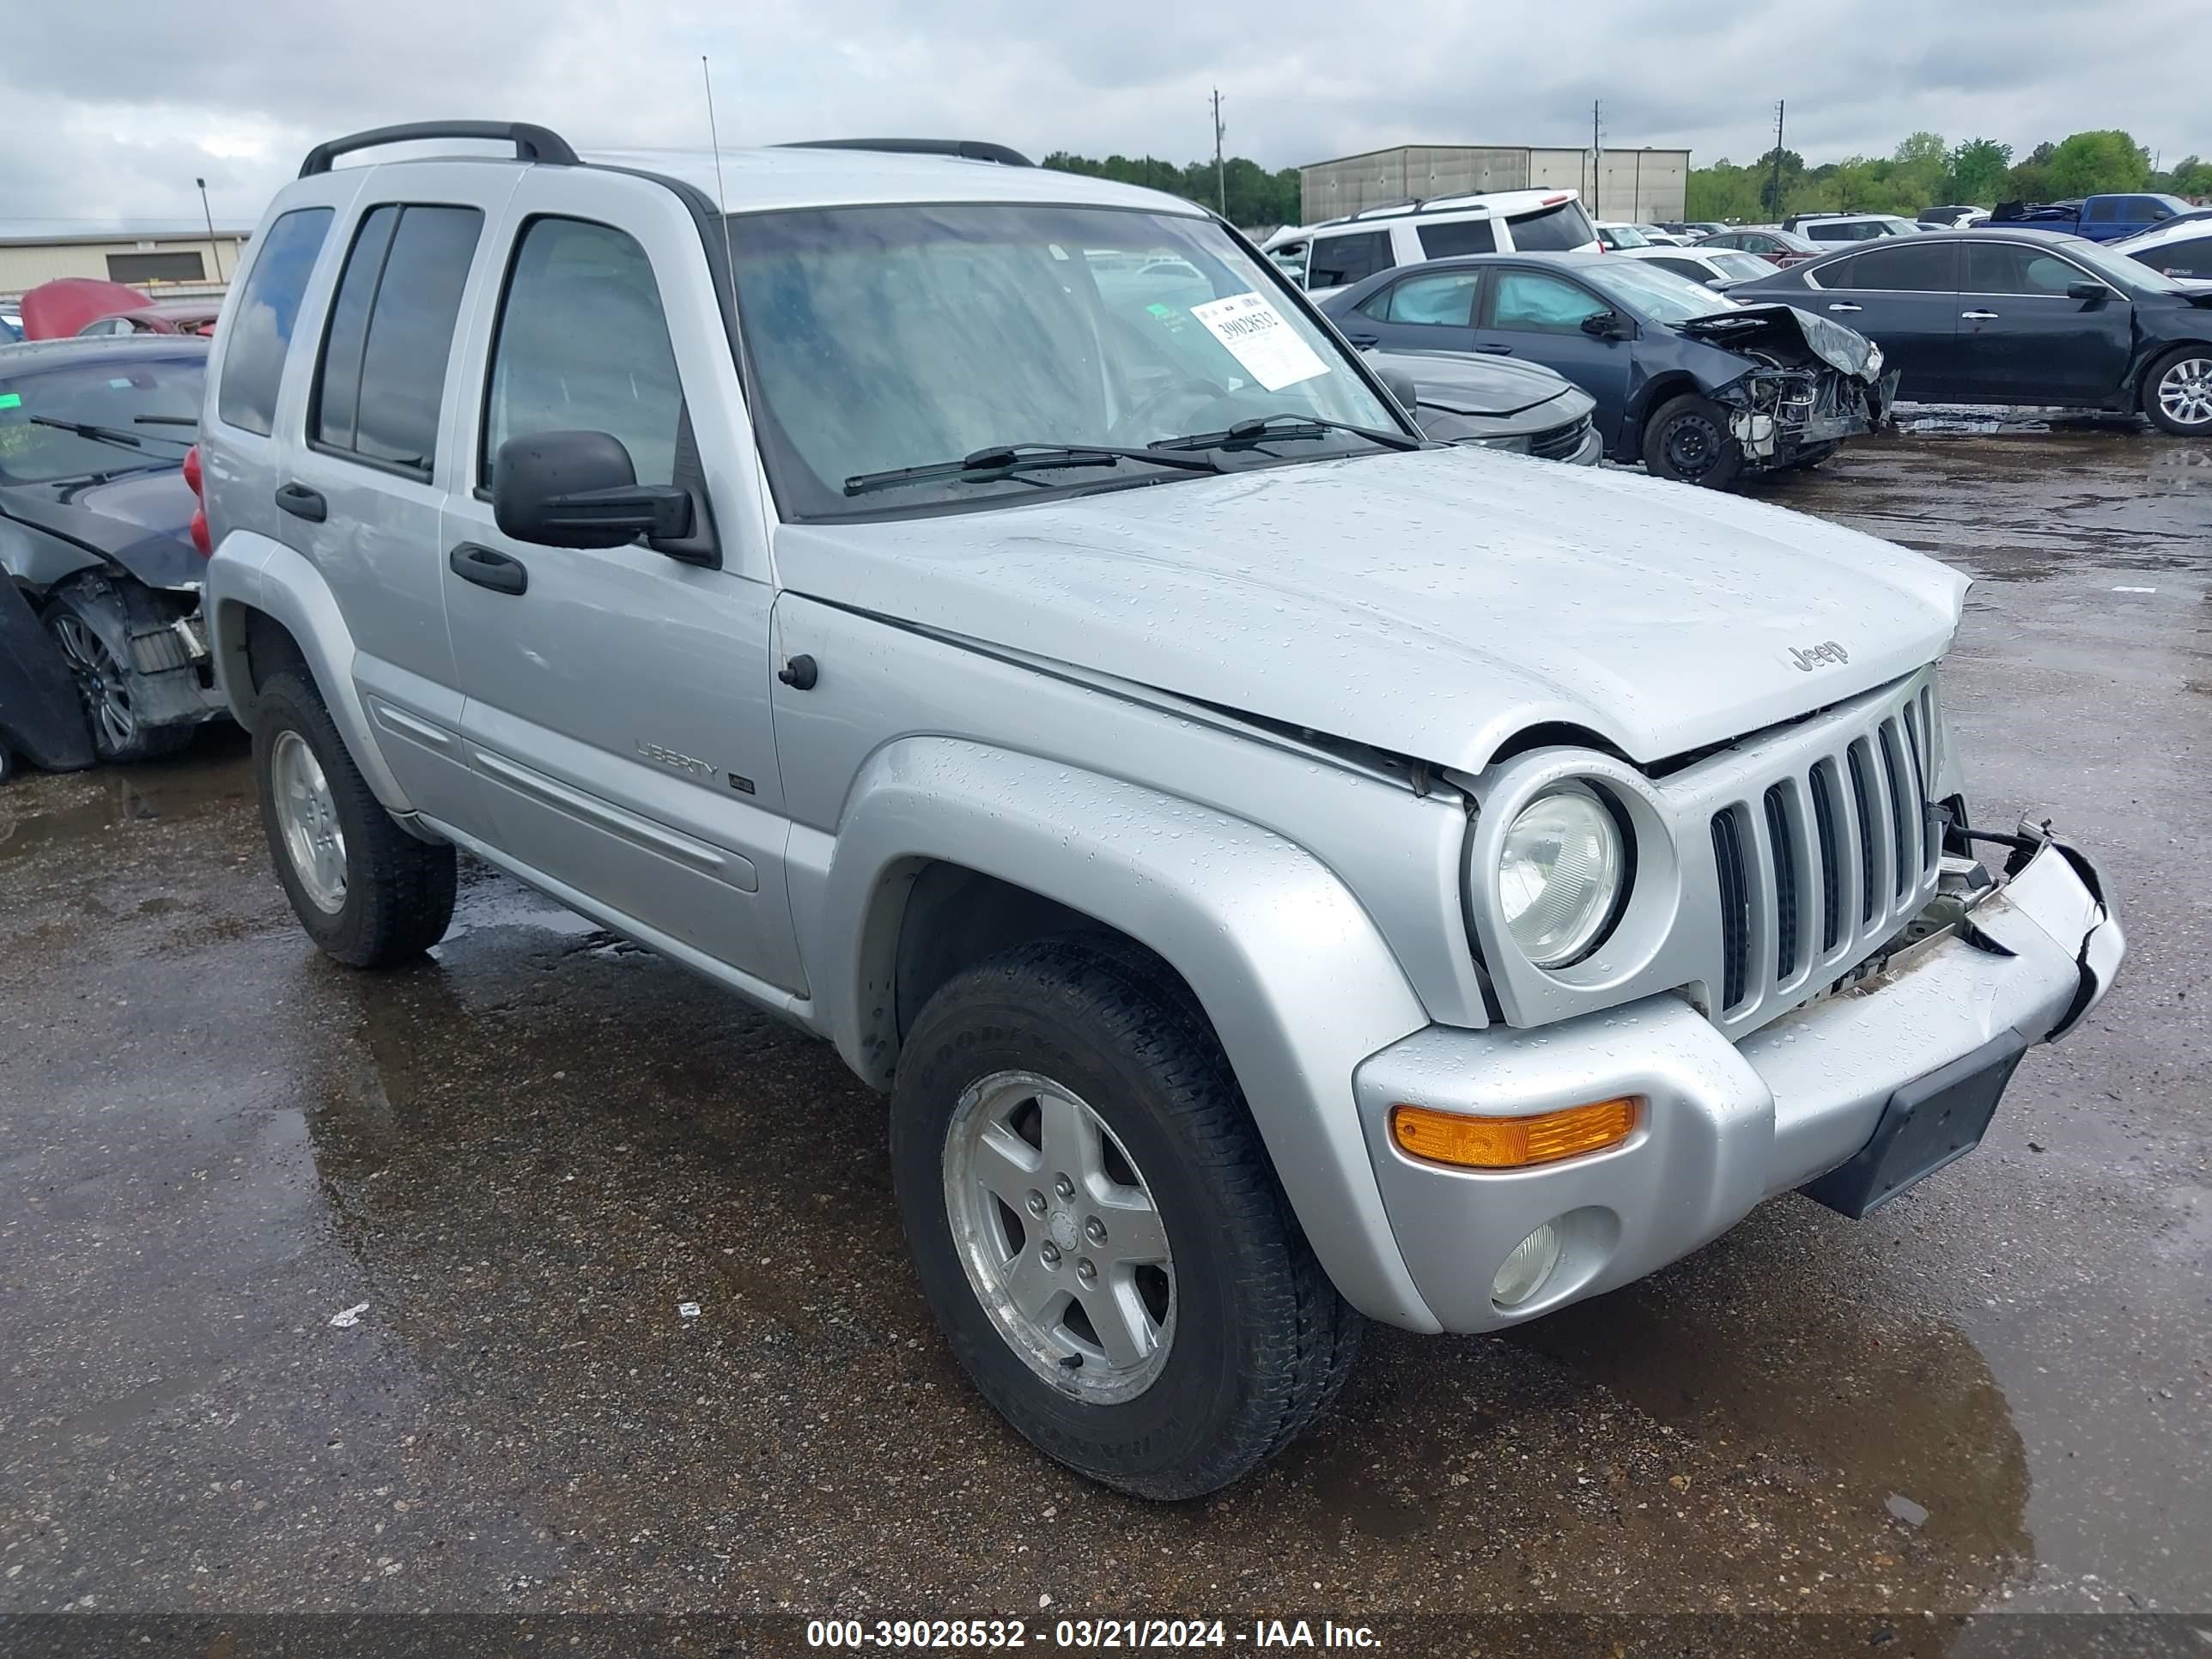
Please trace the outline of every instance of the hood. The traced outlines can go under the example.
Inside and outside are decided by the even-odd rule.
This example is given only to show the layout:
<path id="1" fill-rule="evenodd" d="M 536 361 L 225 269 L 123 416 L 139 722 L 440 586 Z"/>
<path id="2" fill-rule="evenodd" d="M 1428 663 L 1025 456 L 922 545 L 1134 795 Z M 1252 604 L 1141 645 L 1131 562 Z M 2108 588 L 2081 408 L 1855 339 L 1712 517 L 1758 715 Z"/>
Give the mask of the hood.
<path id="1" fill-rule="evenodd" d="M 27 338 L 34 340 L 74 337 L 87 325 L 105 317 L 137 311 L 148 306 L 145 295 L 127 287 L 94 278 L 64 277 L 49 281 L 26 292 L 19 303 Z"/>
<path id="2" fill-rule="evenodd" d="M 1372 351 L 1366 355 L 1373 367 L 1401 372 L 1414 380 L 1422 404 L 1453 413 L 1477 416 L 1509 416 L 1547 402 L 1571 388 L 1571 383 L 1555 371 L 1537 365 L 1465 354 Z"/>
<path id="3" fill-rule="evenodd" d="M 1787 304 L 1744 304 L 1728 311 L 1691 319 L 1675 325 L 1680 334 L 1733 352 L 1755 349 L 1773 355 L 1795 366 L 1805 364 L 1809 356 L 1870 384 L 1880 379 L 1882 360 L 1879 347 L 1856 331 Z"/>
<path id="4" fill-rule="evenodd" d="M 1653 763 L 1836 702 L 1913 671 L 1942 653 L 1954 630 L 1967 580 L 1938 562 L 1863 534 L 1765 504 L 1624 473 L 1571 469 L 1463 447 L 1287 465 L 994 510 L 868 523 L 786 525 L 775 539 L 779 583 L 795 592 L 1472 773 L 1511 737 L 1539 722 L 1588 727 L 1638 763 Z"/>
<path id="5" fill-rule="evenodd" d="M 27 483 L 0 486 L 0 514 L 105 555 L 151 587 L 176 588 L 203 581 L 206 565 L 189 540 L 189 524 L 197 503 L 178 466 L 168 465 L 92 484 L 79 483 Z"/>

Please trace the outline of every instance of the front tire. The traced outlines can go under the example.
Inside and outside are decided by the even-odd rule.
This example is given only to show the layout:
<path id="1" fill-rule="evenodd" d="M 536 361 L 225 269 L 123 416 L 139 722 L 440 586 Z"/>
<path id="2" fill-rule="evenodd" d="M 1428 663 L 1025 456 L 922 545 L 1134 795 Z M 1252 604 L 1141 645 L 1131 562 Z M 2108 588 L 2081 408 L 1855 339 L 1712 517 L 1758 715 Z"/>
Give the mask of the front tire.
<path id="1" fill-rule="evenodd" d="M 1653 476 L 1707 488 L 1729 489 L 1735 483 L 1746 467 L 1741 448 L 1728 428 L 1727 411 L 1719 404 L 1702 396 L 1686 394 L 1663 403 L 1647 422 L 1642 448 L 1647 471 Z"/>
<path id="2" fill-rule="evenodd" d="M 1198 1007 L 1154 957 L 1115 941 L 1078 936 L 1017 948 L 954 977 L 928 1001 L 905 1042 L 892 1101 L 891 1151 L 895 1190 L 926 1297 L 956 1356 L 985 1398 L 1046 1455 L 1105 1485 L 1152 1499 L 1194 1498 L 1232 1484 L 1304 1431 L 1343 1383 L 1364 1327 L 1320 1269 L 1280 1190 L 1233 1076 Z"/>
<path id="3" fill-rule="evenodd" d="M 2153 363 L 2144 377 L 2139 398 L 2143 412 L 2161 429 L 2177 435 L 2196 437 L 2212 435 L 2212 345 L 2185 345 L 2170 351 Z"/>
<path id="4" fill-rule="evenodd" d="M 84 712 L 98 759 L 107 763 L 130 763 L 155 759 L 175 752 L 190 744 L 195 727 L 190 724 L 148 725 L 144 714 L 156 689 L 129 661 L 134 611 L 151 603 L 141 589 L 135 592 L 104 579 L 79 579 L 54 595 L 40 618 L 69 672 Z"/>
<path id="5" fill-rule="evenodd" d="M 376 799 L 348 750 L 313 682 L 295 672 L 276 674 L 262 687 L 253 732 L 253 754 L 262 819 L 276 872 L 304 928 L 325 953 L 353 967 L 380 968 L 413 958 L 442 939 L 451 921 L 458 883 L 454 848 L 421 842 L 400 828 Z"/>

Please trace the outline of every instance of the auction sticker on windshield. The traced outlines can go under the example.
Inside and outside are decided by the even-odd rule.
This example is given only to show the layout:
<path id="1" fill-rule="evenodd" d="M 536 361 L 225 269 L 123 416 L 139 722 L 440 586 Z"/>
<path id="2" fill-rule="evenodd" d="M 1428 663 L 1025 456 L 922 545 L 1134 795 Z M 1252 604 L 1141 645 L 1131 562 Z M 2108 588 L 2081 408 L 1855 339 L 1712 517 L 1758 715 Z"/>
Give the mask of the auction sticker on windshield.
<path id="1" fill-rule="evenodd" d="M 1328 372 L 1328 368 L 1266 298 L 1255 292 L 1248 292 L 1192 307 L 1190 314 L 1216 337 L 1265 390 L 1272 392 Z"/>

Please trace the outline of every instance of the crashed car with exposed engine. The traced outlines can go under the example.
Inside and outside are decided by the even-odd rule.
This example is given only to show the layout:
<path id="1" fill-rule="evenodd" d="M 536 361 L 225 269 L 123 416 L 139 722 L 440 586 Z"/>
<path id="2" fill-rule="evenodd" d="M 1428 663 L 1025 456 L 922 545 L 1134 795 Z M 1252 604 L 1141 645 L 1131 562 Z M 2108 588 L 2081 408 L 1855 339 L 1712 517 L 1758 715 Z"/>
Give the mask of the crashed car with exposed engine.
<path id="1" fill-rule="evenodd" d="M 0 348 L 0 571 L 13 599 L 0 641 L 11 665 L 0 684 L 0 746 L 46 768 L 149 759 L 179 748 L 199 725 L 222 714 L 199 611 L 206 562 L 191 538 L 198 503 L 182 467 L 198 428 L 208 344 L 181 334 L 23 343 Z M 74 696 L 65 715 L 57 715 L 53 698 L 30 690 L 65 682 Z M 37 631 L 22 626 L 26 606 L 38 616 Z"/>
<path id="2" fill-rule="evenodd" d="M 1458 351 L 1537 363 L 1560 372 L 1595 399 L 1594 420 L 1610 459 L 1643 463 L 1654 476 L 1723 489 L 1754 472 L 1817 466 L 1848 440 L 1887 422 L 1897 378 L 1877 346 L 1839 323 L 1783 305 L 1747 306 L 1651 263 L 1609 254 L 1470 255 L 1384 272 L 1321 299 L 1321 307 L 1353 341 L 1395 351 Z"/>
<path id="3" fill-rule="evenodd" d="M 307 939 L 364 970 L 419 957 L 452 923 L 461 848 L 826 1041 L 888 1103 L 879 1126 L 838 1105 L 806 1131 L 863 1158 L 877 1136 L 924 1298 L 979 1391 L 1047 1454 L 1101 1481 L 1158 1499 L 1213 1492 L 1282 1449 L 1329 1407 L 1371 1318 L 1422 1333 L 1503 1330 L 1644 1277 L 1796 1188 L 1861 1217 L 1975 1146 L 2023 1054 L 2087 1018 L 2120 966 L 2122 932 L 2096 866 L 2044 827 L 1987 831 L 1969 811 L 1940 684 L 1968 580 L 1947 566 L 1842 526 L 1612 471 L 1435 443 L 1292 281 L 1203 206 L 969 143 L 581 155 L 547 128 L 474 121 L 385 129 L 319 145 L 268 210 L 217 334 L 201 430 L 212 646 L 229 704 L 248 729 L 270 865 Z M 406 159 L 339 161 L 404 140 Z"/>

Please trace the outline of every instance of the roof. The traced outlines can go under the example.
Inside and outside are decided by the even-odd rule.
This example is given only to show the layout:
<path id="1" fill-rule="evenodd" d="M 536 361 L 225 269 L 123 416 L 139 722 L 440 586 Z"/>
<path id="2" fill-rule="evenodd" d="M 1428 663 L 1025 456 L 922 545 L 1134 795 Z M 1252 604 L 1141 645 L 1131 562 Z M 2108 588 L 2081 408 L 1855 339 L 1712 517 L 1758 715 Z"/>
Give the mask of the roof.
<path id="1" fill-rule="evenodd" d="M 206 243 L 210 234 L 204 222 L 0 218 L 0 246 L 130 242 L 143 240 Z M 252 224 L 218 223 L 214 233 L 218 240 L 244 240 L 251 234 Z"/>
<path id="2" fill-rule="evenodd" d="M 1574 187 L 1532 187 L 1491 191 L 1462 192 L 1449 196 L 1396 202 L 1364 209 L 1310 227 L 1316 231 L 1352 223 L 1455 214 L 1497 216 L 1522 216 L 1580 198 Z"/>
<path id="3" fill-rule="evenodd" d="M 1547 150 L 1574 150 L 1584 148 L 1577 143 L 1553 144 L 1492 144 L 1456 143 L 1438 144 L 1402 143 L 1309 163 L 1297 164 L 1300 172 L 1413 150 L 1443 152 L 1530 152 Z M 1638 146 L 1623 148 L 1624 154 L 1639 150 L 1647 156 L 1668 155 L 1689 155 L 1689 147 Z"/>
<path id="4" fill-rule="evenodd" d="M 714 151 L 702 148 L 582 151 L 584 162 L 661 174 L 693 186 L 733 213 L 865 204 L 1017 201 L 1136 208 L 1198 217 L 1206 210 L 1178 196 L 1073 173 L 945 156 L 847 149 L 789 148 L 722 149 L 719 179 Z"/>

